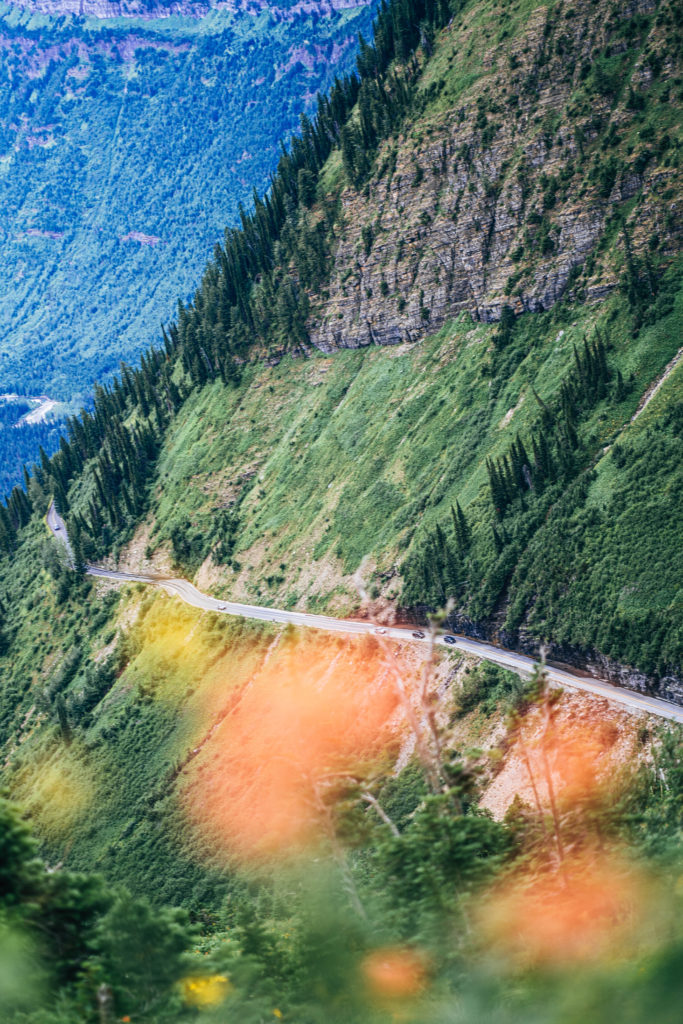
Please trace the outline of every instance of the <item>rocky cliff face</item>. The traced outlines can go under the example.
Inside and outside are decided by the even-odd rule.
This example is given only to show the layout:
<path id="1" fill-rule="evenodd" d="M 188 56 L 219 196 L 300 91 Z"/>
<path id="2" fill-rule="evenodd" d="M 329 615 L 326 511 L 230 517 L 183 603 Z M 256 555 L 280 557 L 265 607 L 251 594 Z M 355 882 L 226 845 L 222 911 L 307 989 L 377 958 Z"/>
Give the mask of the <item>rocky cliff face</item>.
<path id="1" fill-rule="evenodd" d="M 159 19 L 174 17 L 203 18 L 213 9 L 241 12 L 257 16 L 266 10 L 278 19 L 311 14 L 326 16 L 336 12 L 367 6 L 367 0 L 299 0 L 295 3 L 268 4 L 261 0 L 178 0 L 9 0 L 10 6 L 15 6 L 29 11 L 58 16 L 68 15 L 102 19 L 125 18 Z"/>
<path id="2" fill-rule="evenodd" d="M 573 285 L 575 296 L 599 299 L 616 286 L 618 269 L 600 259 L 601 240 L 616 218 L 625 217 L 633 247 L 640 251 L 651 239 L 653 222 L 663 226 L 655 244 L 674 252 L 680 173 L 664 147 L 658 154 L 645 150 L 644 108 L 655 83 L 676 79 L 675 52 L 663 18 L 647 19 L 660 6 L 653 0 L 636 0 L 617 14 L 595 18 L 595 4 L 586 1 L 569 6 L 541 6 L 511 33 L 511 41 L 488 39 L 485 27 L 464 15 L 441 41 L 419 89 L 427 112 L 377 156 L 376 172 L 362 193 L 347 189 L 327 300 L 315 310 L 309 325 L 312 342 L 322 350 L 418 340 L 464 309 L 482 321 L 496 321 L 506 303 L 517 311 L 549 309 Z"/>
<path id="3" fill-rule="evenodd" d="M 621 663 L 593 648 L 579 647 L 546 639 L 542 640 L 524 628 L 514 633 L 508 633 L 497 621 L 476 622 L 464 614 L 454 611 L 447 617 L 446 624 L 450 631 L 479 641 L 488 642 L 519 652 L 535 659 L 544 656 L 549 663 L 559 666 L 570 666 L 592 676 L 609 681 L 613 684 L 645 695 L 649 694 L 678 705 L 683 705 L 683 676 L 671 671 L 654 678 L 638 668 Z M 432 609 L 424 606 L 415 610 L 423 621 L 427 621 Z"/>
<path id="4" fill-rule="evenodd" d="M 649 694 L 678 705 L 683 705 L 683 676 L 670 671 L 655 679 L 637 668 L 619 662 L 592 648 L 580 648 L 565 644 L 557 644 L 551 641 L 543 642 L 524 629 L 515 634 L 510 634 L 491 623 L 475 623 L 466 616 L 455 613 L 448 618 L 449 628 L 455 632 L 484 641 L 489 641 L 538 659 L 543 652 L 549 662 L 576 668 L 596 677 L 641 694 Z"/>

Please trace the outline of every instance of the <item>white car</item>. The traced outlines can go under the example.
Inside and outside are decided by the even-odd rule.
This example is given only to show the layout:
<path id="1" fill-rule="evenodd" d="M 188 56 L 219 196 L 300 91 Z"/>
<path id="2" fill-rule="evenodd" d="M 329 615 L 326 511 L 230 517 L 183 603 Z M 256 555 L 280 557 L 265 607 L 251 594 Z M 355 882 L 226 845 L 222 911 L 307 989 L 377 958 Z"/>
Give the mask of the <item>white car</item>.
<path id="1" fill-rule="evenodd" d="M 218 605 L 218 610 L 224 612 L 228 610 L 228 608 L 227 604 L 223 603 L 222 603 Z"/>
<path id="2" fill-rule="evenodd" d="M 383 627 L 376 627 L 373 629 L 373 633 L 382 635 L 387 633 L 387 629 Z"/>

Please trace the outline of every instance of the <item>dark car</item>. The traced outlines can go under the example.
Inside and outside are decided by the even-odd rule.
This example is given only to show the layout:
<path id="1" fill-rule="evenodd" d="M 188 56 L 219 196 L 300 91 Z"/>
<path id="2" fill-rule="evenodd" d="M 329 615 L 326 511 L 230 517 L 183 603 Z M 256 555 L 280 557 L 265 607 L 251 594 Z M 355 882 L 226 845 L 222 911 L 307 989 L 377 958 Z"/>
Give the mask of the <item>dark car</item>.
<path id="1" fill-rule="evenodd" d="M 412 636 L 417 639 L 424 639 L 426 634 L 422 631 L 420 630 L 416 630 L 412 632 Z"/>
<path id="2" fill-rule="evenodd" d="M 457 641 L 455 637 L 451 635 L 446 635 L 443 638 L 445 644 L 451 645 L 456 645 Z"/>

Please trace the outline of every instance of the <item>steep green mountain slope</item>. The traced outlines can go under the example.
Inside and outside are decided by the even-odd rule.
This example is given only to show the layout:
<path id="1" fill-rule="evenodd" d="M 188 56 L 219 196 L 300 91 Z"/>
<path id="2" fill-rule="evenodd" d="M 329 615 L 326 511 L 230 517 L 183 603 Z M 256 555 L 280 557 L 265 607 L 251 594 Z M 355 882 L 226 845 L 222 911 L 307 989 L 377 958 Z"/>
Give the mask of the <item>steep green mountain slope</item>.
<path id="1" fill-rule="evenodd" d="M 651 674 L 676 674 L 681 659 L 679 529 L 680 367 L 679 363 L 641 415 L 630 424 L 650 383 L 676 353 L 683 315 L 680 291 L 674 312 L 633 338 L 623 302 L 616 297 L 600 309 L 559 307 L 552 313 L 523 319 L 503 352 L 495 349 L 496 330 L 463 317 L 421 345 L 282 360 L 275 368 L 249 369 L 229 396 L 216 384 L 186 403 L 159 459 L 151 510 L 156 526 L 150 544 L 168 542 L 174 561 L 191 574 L 203 562 L 199 576 L 234 598 L 349 611 L 359 603 L 354 573 L 364 564 L 365 585 L 373 595 L 404 606 L 437 606 L 454 597 L 459 611 L 486 631 L 515 643 L 515 629 L 585 653 L 590 648 Z M 578 442 L 570 449 L 573 466 L 523 485 L 501 514 L 494 511 L 486 460 L 506 457 L 518 437 L 530 452 L 542 430 L 542 404 L 552 409 L 562 385 L 576 374 L 574 353 L 597 326 L 610 340 L 608 359 L 611 378 L 601 398 L 585 399 L 577 417 Z M 459 503 L 467 522 L 465 537 L 459 536 L 451 511 Z M 491 361 L 505 371 L 500 390 L 492 390 L 489 369 Z M 553 449 L 557 461 L 566 445 L 563 439 Z M 467 620 L 456 616 L 453 624 L 468 630 Z"/>
<path id="2" fill-rule="evenodd" d="M 625 683 L 681 701 L 681 297 L 674 190 L 680 186 L 674 105 L 680 98 L 678 11 L 668 4 L 638 6 L 623 16 L 607 3 L 547 6 L 396 0 L 378 21 L 375 50 L 361 47 L 360 74 L 320 102 L 318 118 L 281 158 L 271 192 L 216 253 L 193 299 L 135 369 L 96 393 L 94 412 L 69 421 L 69 438 L 0 509 L 2 632 L 0 715 L 3 784 L 27 809 L 50 871 L 40 871 L 13 812 L 1 804 L 0 879 L 17 892 L 0 939 L 27 991 L 41 995 L 27 949 L 47 965 L 46 996 L 30 1024 L 71 1024 L 109 1016 L 146 1020 L 332 1021 L 341 1024 L 605 1021 L 674 1021 L 680 1002 L 681 736 L 569 694 L 559 698 L 490 667 L 467 665 L 446 651 L 427 664 L 376 637 L 361 644 L 204 614 L 142 587 L 109 588 L 65 567 L 42 519 L 53 495 L 66 517 L 77 559 L 104 558 L 132 567 L 181 570 L 217 594 L 304 607 L 420 618 L 444 605 L 452 626 L 598 666 Z M 308 859 L 268 869 L 267 855 L 307 846 Z M 517 73 L 529 84 L 503 118 L 503 93 Z M 457 279 L 444 246 L 444 221 L 466 275 Z M 14 1011 L 21 997 L 0 972 L 0 997 Z M 162 905 L 170 902 L 192 913 L 193 931 Z M 121 883 L 157 907 L 111 893 Z"/>
<path id="3" fill-rule="evenodd" d="M 475 295 L 470 310 L 447 323 L 427 344 L 322 357 L 311 345 L 317 306 L 334 309 L 334 267 L 357 227 L 368 259 L 380 236 L 362 220 L 376 205 L 372 184 L 388 172 L 382 153 L 393 152 L 396 170 L 412 160 L 417 169 L 410 185 L 417 209 L 433 192 L 433 178 L 451 173 L 439 166 L 422 175 L 416 148 L 432 119 L 445 116 L 442 92 L 460 81 L 479 4 L 437 31 L 445 16 L 437 6 L 423 31 L 405 16 L 405 32 L 383 13 L 376 50 L 360 52 L 361 78 L 336 87 L 290 153 L 282 156 L 271 194 L 217 252 L 194 299 L 136 373 L 127 369 L 113 391 L 99 391 L 94 414 L 70 422 L 70 441 L 55 459 L 37 468 L 27 496 L 16 490 L 3 517 L 4 542 L 11 553 L 17 528 L 45 508 L 52 490 L 66 512 L 80 557 L 99 557 L 119 547 L 146 515 L 148 552 L 168 541 L 176 566 L 238 597 L 350 607 L 359 599 L 354 574 L 364 561 L 364 587 L 413 617 L 452 601 L 453 626 L 533 649 L 545 641 L 558 656 L 591 663 L 629 684 L 680 697 L 680 572 L 677 511 L 680 497 L 679 345 L 681 317 L 671 187 L 655 189 L 655 182 L 679 180 L 670 113 L 660 102 L 677 88 L 672 54 L 678 37 L 665 4 L 657 14 L 639 13 L 627 24 L 593 16 L 579 37 L 580 53 L 594 36 L 632 72 L 632 81 L 613 75 L 609 88 L 571 54 L 571 36 L 540 54 L 518 42 L 537 32 L 538 16 L 525 16 L 514 38 L 502 10 L 499 48 L 489 66 L 532 61 L 539 102 L 556 78 L 558 53 L 576 79 L 576 110 L 609 101 L 612 127 L 601 113 L 600 126 L 613 148 L 614 181 L 634 178 L 622 161 L 642 168 L 628 199 L 613 182 L 609 194 L 592 180 L 607 140 L 576 125 L 583 155 L 571 152 L 575 182 L 564 191 L 543 172 L 526 186 L 514 262 L 532 290 L 515 309 L 503 303 L 498 324 L 476 323 L 484 311 Z M 561 245 L 537 245 L 536 227 L 557 238 L 551 219 L 582 192 L 597 221 L 592 251 L 578 252 L 570 290 L 546 312 L 526 312 L 540 268 L 562 259 Z M 395 253 L 440 276 L 437 219 L 421 216 L 423 227 L 405 247 L 397 236 Z M 466 148 L 472 148 L 467 111 L 480 108 L 481 80 L 473 73 L 463 87 L 458 115 Z M 527 100 L 514 153 L 538 148 L 537 130 L 542 118 Z M 376 164 L 354 165 L 353 135 L 364 132 Z M 429 84 L 438 62 L 455 68 L 437 90 Z M 409 304 L 400 298 L 393 313 L 396 325 L 411 324 Z M 657 67 L 649 89 L 634 90 L 645 63 Z M 430 331 L 432 311 L 421 288 L 421 333 Z M 482 126 L 475 141 L 484 155 L 494 136 Z M 503 144 L 489 151 L 511 171 Z M 386 284 L 376 301 L 386 325 Z M 285 345 L 298 354 L 273 368 Z M 662 386 L 639 415 L 649 390 L 663 377 Z M 417 44 L 417 54 L 402 63 L 401 48 Z M 489 187 L 485 177 L 466 192 Z"/>
<path id="4" fill-rule="evenodd" d="M 560 657 L 591 663 L 632 685 L 680 695 L 680 564 L 678 559 L 680 310 L 675 201 L 680 178 L 669 102 L 678 88 L 674 60 L 677 32 L 667 7 L 618 22 L 583 11 L 582 30 L 556 40 L 546 15 L 519 12 L 519 33 L 512 36 L 511 12 L 500 10 L 500 42 L 486 64 L 498 71 L 483 89 L 479 73 L 462 79 L 481 5 L 474 5 L 439 34 L 428 30 L 417 58 L 381 77 L 368 53 L 361 53 L 362 86 L 335 92 L 304 140 L 281 163 L 273 193 L 208 267 L 201 288 L 135 381 L 129 372 L 113 395 L 101 394 L 96 419 L 72 428 L 72 445 L 56 469 L 59 501 L 73 506 L 72 525 L 86 558 L 110 551 L 149 507 L 156 543 L 169 540 L 176 564 L 191 573 L 207 558 L 202 577 L 238 596 L 321 603 L 337 594 L 346 608 L 358 598 L 352 575 L 367 555 L 366 586 L 415 616 L 453 600 L 453 625 L 531 648 L 545 640 Z M 453 318 L 423 346 L 314 357 L 326 320 L 339 319 L 342 343 L 359 344 L 352 332 L 371 308 L 388 341 L 428 334 L 445 316 L 431 301 L 450 272 L 445 264 L 440 217 L 449 212 L 453 250 L 462 264 L 481 262 L 481 237 L 466 241 L 483 193 L 495 204 L 488 236 L 513 198 L 522 198 L 505 236 L 510 255 L 499 252 L 482 289 L 449 299 Z M 502 66 L 533 76 L 515 131 L 495 143 L 496 132 L 467 120 L 485 103 L 501 106 Z M 420 287 L 418 314 L 384 277 L 377 288 L 371 259 L 407 263 Z M 409 213 L 383 227 L 376 196 L 407 189 L 422 226 L 402 235 Z M 453 139 L 437 143 L 444 162 L 426 169 L 419 148 L 432 123 L 446 121 Z M 550 104 L 576 112 L 571 141 L 546 137 Z M 526 287 L 496 297 L 497 265 L 509 258 Z M 647 393 L 673 360 L 663 386 L 635 423 L 630 424 Z M 258 364 L 259 355 L 281 358 L 284 347 L 299 355 L 272 370 Z M 608 147 L 610 189 L 595 177 Z M 118 423 L 94 464 L 86 465 L 106 436 L 108 418 Z M 462 87 L 455 117 L 441 94 Z M 575 234 L 587 216 L 594 228 L 581 247 Z M 68 479 L 82 465 L 86 474 L 67 498 Z M 377 159 L 354 165 L 364 131 L 364 151 Z M 596 69 L 606 59 L 613 73 L 606 86 Z M 432 87 L 433 67 L 444 67 L 444 86 Z M 562 65 L 569 99 L 558 90 L 558 60 Z M 492 187 L 493 160 L 506 181 Z M 344 258 L 348 269 L 336 283 L 336 265 Z M 441 212 L 428 215 L 436 189 Z M 552 294 L 537 288 L 555 275 Z M 339 110 L 352 111 L 341 128 Z"/>
<path id="5" fill-rule="evenodd" d="M 286 0 L 278 5 L 147 4 L 74 6 L 67 3 L 7 3 L 0 8 L 0 232 L 2 239 L 0 306 L 0 334 L 3 338 L 0 389 L 27 394 L 47 393 L 63 401 L 91 394 L 93 383 L 119 368 L 119 360 L 138 356 L 173 310 L 178 296 L 187 296 L 226 224 L 238 221 L 239 203 L 250 204 L 253 188 L 263 189 L 276 162 L 279 144 L 299 123 L 299 114 L 315 112 L 315 94 L 352 66 L 358 30 L 368 32 L 372 4 L 363 0 L 340 4 L 307 4 L 305 10 Z"/>

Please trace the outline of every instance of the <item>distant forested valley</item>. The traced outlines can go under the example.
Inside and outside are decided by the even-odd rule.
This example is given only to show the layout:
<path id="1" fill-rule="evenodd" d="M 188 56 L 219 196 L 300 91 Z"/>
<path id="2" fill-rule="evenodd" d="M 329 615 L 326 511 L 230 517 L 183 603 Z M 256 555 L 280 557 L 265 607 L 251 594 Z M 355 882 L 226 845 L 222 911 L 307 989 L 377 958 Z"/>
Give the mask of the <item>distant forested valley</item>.
<path id="1" fill-rule="evenodd" d="M 354 63 L 358 32 L 369 30 L 374 0 L 299 10 L 286 0 L 261 11 L 210 11 L 210 5 L 185 5 L 186 16 L 162 17 L 163 4 L 129 5 L 131 17 L 105 19 L 61 13 L 59 1 L 50 6 L 55 16 L 32 13 L 23 5 L 0 7 L 0 335 L 3 340 L 0 391 L 28 394 L 47 393 L 76 407 L 87 405 L 95 382 L 110 378 L 123 359 L 133 358 L 156 338 L 160 322 L 173 315 L 178 297 L 187 298 L 215 244 L 253 201 L 253 187 L 264 188 L 277 161 L 280 142 L 299 126 L 302 113 L 315 111 L 315 96 Z M 27 425 L 18 430 L 0 418 L 0 496 L 23 480 L 23 465 L 38 461 L 40 446 L 51 456 L 60 444 L 55 425 Z"/>
<path id="2" fill-rule="evenodd" d="M 190 296 L 202 266 L 227 225 L 239 221 L 241 204 L 251 206 L 254 187 L 263 190 L 277 161 L 280 143 L 298 126 L 301 113 L 315 113 L 315 96 L 354 63 L 359 30 L 368 33 L 374 4 L 367 0 L 342 6 L 307 4 L 305 11 L 286 2 L 248 11 L 209 10 L 206 4 L 187 16 L 104 19 L 69 15 L 53 17 L 6 5 L 0 11 L 0 327 L 4 345 L 0 389 L 27 394 L 45 392 L 58 399 L 71 400 L 91 394 L 93 383 L 116 371 L 121 359 L 135 356 L 153 341 L 161 321 L 173 315 L 177 298 Z"/>
<path id="3" fill-rule="evenodd" d="M 0 400 L 0 497 L 7 496 L 15 485 L 25 480 L 23 467 L 37 460 L 41 449 L 50 457 L 57 451 L 62 430 L 62 422 L 19 423 L 21 419 L 31 410 L 31 404 L 20 398 L 14 401 Z"/>

